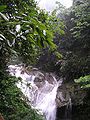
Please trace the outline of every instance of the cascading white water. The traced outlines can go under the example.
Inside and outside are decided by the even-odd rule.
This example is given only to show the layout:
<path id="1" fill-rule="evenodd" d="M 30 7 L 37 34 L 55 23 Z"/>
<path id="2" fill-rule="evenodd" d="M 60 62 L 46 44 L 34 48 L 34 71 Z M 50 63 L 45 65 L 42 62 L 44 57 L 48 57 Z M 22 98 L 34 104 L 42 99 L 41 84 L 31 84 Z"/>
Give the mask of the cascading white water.
<path id="1" fill-rule="evenodd" d="M 17 84 L 17 85 L 28 99 L 29 100 L 31 105 L 36 109 L 43 113 L 43 116 L 44 114 L 46 120 L 55 120 L 56 116 L 56 100 L 55 102 L 57 91 L 58 85 L 60 85 L 60 83 L 58 83 L 54 76 L 51 76 L 51 78 L 47 77 L 42 73 L 38 71 L 32 72 L 27 73 L 23 67 L 21 66 L 14 65 L 10 65 L 9 67 L 9 71 L 12 76 L 20 77 L 22 78 L 22 82 L 19 81 Z"/>

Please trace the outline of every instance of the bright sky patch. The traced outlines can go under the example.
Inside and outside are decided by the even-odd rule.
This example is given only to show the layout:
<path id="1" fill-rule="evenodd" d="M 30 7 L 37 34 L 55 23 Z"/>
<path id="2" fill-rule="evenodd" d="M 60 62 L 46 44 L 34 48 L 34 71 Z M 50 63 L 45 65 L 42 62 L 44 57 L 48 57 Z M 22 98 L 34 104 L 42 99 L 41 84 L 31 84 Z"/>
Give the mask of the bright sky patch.
<path id="1" fill-rule="evenodd" d="M 58 1 L 62 4 L 67 8 L 70 8 L 68 7 L 72 6 L 72 2 L 73 0 L 35 0 L 36 1 L 37 1 L 39 6 L 41 9 L 46 9 L 44 10 L 50 11 L 54 9 L 55 7 L 55 5 L 56 1 Z"/>

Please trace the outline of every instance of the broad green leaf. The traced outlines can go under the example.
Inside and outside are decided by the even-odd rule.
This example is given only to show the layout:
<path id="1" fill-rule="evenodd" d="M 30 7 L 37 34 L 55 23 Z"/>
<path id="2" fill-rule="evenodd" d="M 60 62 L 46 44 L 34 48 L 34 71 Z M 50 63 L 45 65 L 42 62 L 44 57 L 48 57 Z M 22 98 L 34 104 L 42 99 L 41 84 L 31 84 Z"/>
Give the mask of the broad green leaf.
<path id="1" fill-rule="evenodd" d="M 10 21 L 9 20 L 5 15 L 0 12 L 0 16 L 6 21 Z"/>
<path id="2" fill-rule="evenodd" d="M 60 59 L 62 58 L 62 54 L 60 54 L 60 53 L 56 51 L 55 54 L 59 60 Z"/>
<path id="3" fill-rule="evenodd" d="M 1 13 L 4 9 L 5 11 L 5 8 L 8 6 L 4 5 L 1 5 L 0 7 L 0 11 Z"/>
<path id="4" fill-rule="evenodd" d="M 0 34 L 0 37 L 4 39 L 5 40 L 6 39 L 4 35 Z"/>

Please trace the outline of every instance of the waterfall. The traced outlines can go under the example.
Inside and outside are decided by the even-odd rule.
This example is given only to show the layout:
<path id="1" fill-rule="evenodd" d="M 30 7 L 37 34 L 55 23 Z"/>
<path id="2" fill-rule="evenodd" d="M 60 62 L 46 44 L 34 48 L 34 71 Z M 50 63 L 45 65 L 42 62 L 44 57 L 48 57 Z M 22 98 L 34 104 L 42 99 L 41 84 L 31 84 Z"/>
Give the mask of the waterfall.
<path id="1" fill-rule="evenodd" d="M 26 70 L 27 69 L 21 66 L 15 65 L 11 65 L 7 68 L 9 68 L 9 71 L 12 76 L 21 77 L 22 79 L 22 81 L 20 81 L 17 83 L 17 87 L 19 87 L 23 93 L 28 99 L 30 102 L 31 106 L 35 109 L 36 109 L 44 115 L 46 120 L 55 120 L 56 118 L 56 103 L 55 98 L 56 100 L 57 89 L 58 87 L 61 83 L 61 81 L 58 83 L 55 77 L 51 74 L 44 74 L 39 71 L 36 69 L 30 71 Z"/>

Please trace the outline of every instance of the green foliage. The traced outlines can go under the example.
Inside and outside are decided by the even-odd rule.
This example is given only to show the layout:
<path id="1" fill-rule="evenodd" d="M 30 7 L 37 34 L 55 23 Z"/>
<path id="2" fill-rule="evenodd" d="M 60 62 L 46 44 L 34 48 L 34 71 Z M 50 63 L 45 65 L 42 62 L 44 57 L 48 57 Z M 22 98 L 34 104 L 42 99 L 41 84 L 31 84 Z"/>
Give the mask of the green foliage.
<path id="1" fill-rule="evenodd" d="M 74 81 L 82 86 L 80 87 L 83 88 L 90 88 L 90 75 L 87 75 L 83 77 L 78 78 L 80 79 L 75 79 Z"/>
<path id="2" fill-rule="evenodd" d="M 42 10 L 38 10 L 40 9 L 36 7 L 36 5 L 33 0 L 25 0 L 27 1 L 21 0 L 13 0 L 15 1 L 9 0 L 11 1 L 5 0 L 7 1 L 1 0 L 0 3 L 2 6 L 3 4 L 7 6 L 5 10 L 1 13 L 0 14 L 0 48 L 2 48 L 2 50 L 6 50 L 9 55 L 12 50 L 16 51 L 18 55 L 22 57 L 22 61 L 27 63 L 32 64 L 36 62 L 39 57 L 41 53 L 41 49 L 46 48 L 46 49 L 48 48 L 53 51 L 56 49 L 57 49 L 57 47 L 53 41 L 54 35 L 57 31 L 60 35 L 63 34 L 64 34 L 64 25 L 62 21 L 57 18 L 56 19 L 56 15 L 55 11 L 50 15 Z"/>
<path id="3" fill-rule="evenodd" d="M 89 34 L 90 22 L 90 5 L 88 0 L 85 0 L 87 1 L 78 5 L 74 6 L 73 11 L 73 12 L 75 15 L 76 16 L 72 19 L 75 23 L 76 24 L 74 28 L 70 30 L 73 31 L 72 33 L 75 38 L 78 39 L 83 39 Z"/>
<path id="4" fill-rule="evenodd" d="M 50 49 L 55 49 L 56 47 L 56 46 L 53 42 L 53 32 L 51 29 L 50 25 L 48 21 L 49 15 L 44 12 L 45 11 L 40 11 L 36 6 L 36 5 L 33 0 L 25 0 L 27 1 L 21 0 L 13 0 L 15 1 L 10 0 L 9 2 L 7 1 L 1 0 L 0 3 L 1 5 L 5 5 L 8 7 L 3 11 L 5 12 L 0 13 L 0 37 L 1 43 L 0 45 L 3 50 L 2 44 L 4 44 L 3 48 L 4 47 L 6 47 L 7 51 L 12 49 L 16 51 L 18 55 L 23 57 L 24 60 L 30 63 L 35 60 L 35 58 L 39 55 L 40 49 L 41 48 L 49 46 L 52 48 Z"/>
<path id="5" fill-rule="evenodd" d="M 19 80 L 17 78 L 13 77 L 5 77 L 5 75 L 3 80 L 0 79 L 1 83 L 0 81 L 0 113 L 2 113 L 3 117 L 4 115 L 5 120 L 29 120 L 29 119 L 36 120 L 42 120 L 42 117 L 38 115 L 36 111 L 34 110 L 26 103 L 27 101 L 24 95 L 21 93 L 19 87 L 18 89 L 15 83 Z"/>
<path id="6" fill-rule="evenodd" d="M 56 55 L 57 59 L 61 59 L 62 58 L 62 54 L 60 54 L 60 53 L 56 51 L 55 53 L 55 57 Z"/>
<path id="7" fill-rule="evenodd" d="M 0 8 L 0 12 L 1 12 L 7 7 L 5 5 L 1 5 Z"/>
<path id="8" fill-rule="evenodd" d="M 64 35 L 65 34 L 64 30 L 65 26 L 64 22 L 59 18 L 57 16 L 57 10 L 54 10 L 51 14 L 48 19 L 48 23 L 51 29 L 54 33 L 55 34 L 56 33 L 60 35 Z"/>
<path id="9" fill-rule="evenodd" d="M 57 45 L 59 50 L 63 57 L 60 61 L 61 62 L 57 62 L 58 64 L 56 66 L 56 70 L 60 76 L 62 76 L 65 80 L 70 81 L 70 80 L 73 81 L 81 76 L 84 76 L 90 74 L 90 63 L 89 65 L 90 59 L 90 5 L 88 0 L 85 0 L 87 1 L 80 3 L 82 4 L 75 5 L 68 9 L 67 10 L 61 7 L 61 9 L 59 6 L 58 10 L 57 8 L 58 12 L 57 16 L 63 20 L 65 24 L 65 34 L 62 36 L 61 36 L 57 34 L 56 35 L 55 41 L 57 41 Z M 60 11 L 62 8 L 62 12 Z"/>

